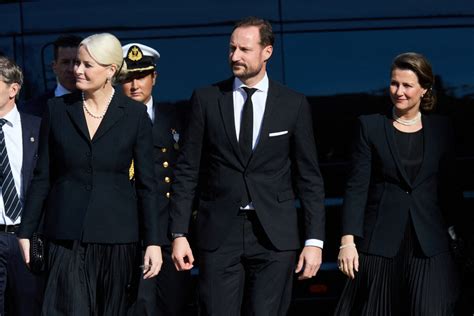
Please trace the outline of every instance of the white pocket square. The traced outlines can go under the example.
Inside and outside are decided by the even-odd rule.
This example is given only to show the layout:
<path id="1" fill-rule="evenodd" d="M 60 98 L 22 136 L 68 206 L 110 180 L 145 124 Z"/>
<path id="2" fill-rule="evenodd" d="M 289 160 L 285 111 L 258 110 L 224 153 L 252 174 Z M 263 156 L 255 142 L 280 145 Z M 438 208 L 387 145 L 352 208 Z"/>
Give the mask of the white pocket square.
<path id="1" fill-rule="evenodd" d="M 281 132 L 277 132 L 269 133 L 269 137 L 274 137 L 284 135 L 288 133 L 288 131 L 279 131 Z"/>

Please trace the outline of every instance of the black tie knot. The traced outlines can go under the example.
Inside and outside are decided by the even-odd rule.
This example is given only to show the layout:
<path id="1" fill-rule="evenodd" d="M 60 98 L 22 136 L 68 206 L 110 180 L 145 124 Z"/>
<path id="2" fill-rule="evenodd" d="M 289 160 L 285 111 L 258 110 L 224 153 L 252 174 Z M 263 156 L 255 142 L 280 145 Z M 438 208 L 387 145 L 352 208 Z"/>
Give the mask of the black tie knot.
<path id="1" fill-rule="evenodd" d="M 0 118 L 0 128 L 2 128 L 4 124 L 6 124 L 8 121 L 6 119 L 2 118 Z"/>
<path id="2" fill-rule="evenodd" d="M 246 92 L 247 96 L 247 98 L 251 98 L 252 96 L 257 90 L 256 88 L 242 87 L 242 89 Z"/>

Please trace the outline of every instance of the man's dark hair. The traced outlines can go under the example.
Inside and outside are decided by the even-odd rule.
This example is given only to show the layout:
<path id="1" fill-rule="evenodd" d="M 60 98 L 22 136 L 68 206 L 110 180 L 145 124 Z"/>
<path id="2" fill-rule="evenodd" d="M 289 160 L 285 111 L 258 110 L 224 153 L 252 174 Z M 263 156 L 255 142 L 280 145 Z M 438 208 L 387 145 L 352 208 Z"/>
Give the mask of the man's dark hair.
<path id="1" fill-rule="evenodd" d="M 58 56 L 58 51 L 59 47 L 78 47 L 81 42 L 83 39 L 82 37 L 75 35 L 61 35 L 53 42 L 54 50 L 54 60 L 57 60 Z"/>
<path id="2" fill-rule="evenodd" d="M 273 46 L 275 38 L 272 29 L 272 27 L 269 21 L 257 17 L 251 16 L 243 19 L 237 22 L 234 27 L 233 31 L 237 28 L 242 27 L 246 27 L 255 26 L 259 28 L 260 34 L 260 45 L 264 47 L 269 45 Z"/>

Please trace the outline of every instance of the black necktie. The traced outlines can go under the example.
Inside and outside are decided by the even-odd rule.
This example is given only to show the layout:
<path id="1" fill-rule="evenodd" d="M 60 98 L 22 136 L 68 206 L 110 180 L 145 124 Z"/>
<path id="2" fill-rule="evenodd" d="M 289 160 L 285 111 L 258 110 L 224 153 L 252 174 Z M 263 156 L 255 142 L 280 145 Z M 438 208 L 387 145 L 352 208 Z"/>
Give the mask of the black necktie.
<path id="1" fill-rule="evenodd" d="M 10 218 L 14 222 L 19 216 L 21 212 L 22 207 L 16 189 L 8 157 L 3 129 L 4 124 L 8 121 L 2 118 L 0 120 L 0 170 L 2 179 L 0 181 L 5 210 L 6 216 Z"/>
<path id="2" fill-rule="evenodd" d="M 245 162 L 247 163 L 251 156 L 252 152 L 253 130 L 253 110 L 252 95 L 258 90 L 254 88 L 242 87 L 242 89 L 246 92 L 247 98 L 244 104 L 242 111 L 240 126 L 239 141 L 240 149 L 243 156 Z"/>
<path id="3" fill-rule="evenodd" d="M 244 159 L 247 164 L 252 154 L 253 130 L 253 104 L 251 98 L 257 89 L 254 88 L 242 87 L 247 94 L 247 98 L 244 104 L 242 111 L 240 126 L 239 139 L 239 143 L 240 149 Z M 242 197 L 241 206 L 243 207 L 247 206 L 251 200 L 250 194 L 246 187 Z"/>

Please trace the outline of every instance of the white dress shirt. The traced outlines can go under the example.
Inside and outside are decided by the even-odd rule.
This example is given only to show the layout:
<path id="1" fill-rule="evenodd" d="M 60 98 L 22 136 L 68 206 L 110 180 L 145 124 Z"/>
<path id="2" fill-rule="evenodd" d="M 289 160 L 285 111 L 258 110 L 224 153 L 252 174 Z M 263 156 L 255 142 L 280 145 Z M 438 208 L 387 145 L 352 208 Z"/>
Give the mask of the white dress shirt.
<path id="1" fill-rule="evenodd" d="M 250 88 L 258 89 L 252 96 L 253 112 L 253 131 L 252 148 L 253 150 L 258 143 L 260 134 L 260 130 L 265 108 L 266 101 L 268 93 L 269 81 L 267 75 L 265 74 L 264 78 L 254 86 Z M 241 88 L 246 86 L 239 78 L 235 78 L 234 82 L 233 95 L 234 115 L 237 140 L 239 140 L 241 116 L 244 104 L 247 98 L 247 93 Z"/>
<path id="2" fill-rule="evenodd" d="M 59 81 L 57 81 L 57 85 L 54 92 L 55 97 L 59 97 L 64 95 L 67 94 L 68 94 L 72 92 L 68 90 L 59 83 Z"/>
<path id="3" fill-rule="evenodd" d="M 153 104 L 153 97 L 151 96 L 149 101 L 145 104 L 147 108 L 147 112 L 152 122 L 154 123 L 155 115 Z"/>
<path id="4" fill-rule="evenodd" d="M 15 185 L 19 198 L 23 201 L 20 195 L 22 191 L 22 180 L 21 173 L 23 158 L 23 151 L 22 128 L 20 114 L 16 106 L 9 112 L 3 118 L 9 121 L 3 125 L 3 131 L 5 139 L 5 143 Z M 14 223 L 11 219 L 6 216 L 3 198 L 0 190 L 0 224 L 7 225 L 19 224 L 21 220 L 21 216 L 20 215 Z"/>
<path id="5" fill-rule="evenodd" d="M 263 117 L 265 110 L 265 106 L 268 94 L 269 84 L 269 80 L 266 73 L 262 80 L 255 85 L 248 88 L 253 88 L 257 89 L 252 96 L 253 114 L 253 131 L 252 148 L 254 150 L 259 141 L 261 128 Z M 240 129 L 240 125 L 243 107 L 247 97 L 245 90 L 241 87 L 247 87 L 239 78 L 235 77 L 233 87 L 233 96 L 234 118 L 237 140 L 239 140 Z M 314 246 L 323 248 L 323 241 L 316 239 L 309 239 L 305 241 L 305 246 Z M 254 210 L 253 202 L 251 202 L 242 209 Z"/>

